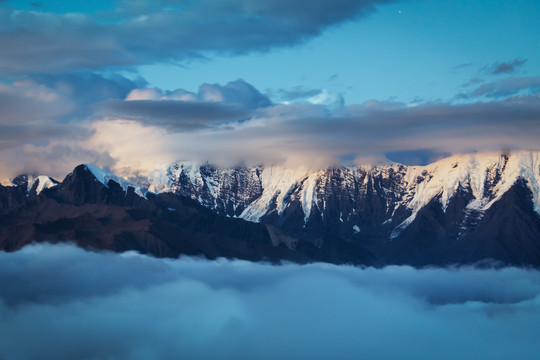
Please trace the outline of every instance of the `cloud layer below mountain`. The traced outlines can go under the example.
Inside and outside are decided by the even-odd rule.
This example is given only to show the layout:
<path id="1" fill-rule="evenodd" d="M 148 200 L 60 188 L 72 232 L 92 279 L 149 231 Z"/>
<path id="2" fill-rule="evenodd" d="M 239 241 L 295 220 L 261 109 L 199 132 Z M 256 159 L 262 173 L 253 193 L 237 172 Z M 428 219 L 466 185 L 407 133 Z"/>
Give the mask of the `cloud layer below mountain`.
<path id="1" fill-rule="evenodd" d="M 540 350 L 538 319 L 540 315 L 540 275 L 538 271 L 512 268 L 483 270 L 467 268 L 437 269 L 418 269 L 394 266 L 382 269 L 360 268 L 322 264 L 273 266 L 239 261 L 221 260 L 212 262 L 195 258 L 157 259 L 131 253 L 121 254 L 87 252 L 68 245 L 36 245 L 11 254 L 0 253 L 0 358 L 5 359 L 179 359 L 250 359 L 301 358 L 324 359 L 332 358 L 349 359 L 367 358 L 462 359 L 536 359 Z"/>

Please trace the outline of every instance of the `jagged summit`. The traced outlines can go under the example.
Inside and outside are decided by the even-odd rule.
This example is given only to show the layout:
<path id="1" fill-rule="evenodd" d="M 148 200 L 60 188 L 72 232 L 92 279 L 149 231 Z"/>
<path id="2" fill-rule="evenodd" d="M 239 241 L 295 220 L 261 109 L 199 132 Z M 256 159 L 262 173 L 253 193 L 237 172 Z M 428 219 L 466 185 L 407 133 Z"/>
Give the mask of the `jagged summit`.
<path id="1" fill-rule="evenodd" d="M 253 236 L 270 246 L 257 253 L 256 257 L 301 256 L 290 252 L 300 251 L 306 259 L 325 259 L 337 262 L 425 265 L 469 264 L 489 258 L 511 264 L 540 264 L 540 226 L 539 205 L 540 157 L 538 152 L 521 152 L 510 154 L 478 154 L 453 156 L 426 166 L 407 166 L 395 163 L 368 167 L 334 167 L 316 170 L 305 168 L 292 169 L 276 166 L 237 167 L 225 169 L 206 163 L 178 162 L 163 170 L 153 172 L 148 179 L 153 195 L 143 187 L 89 164 L 77 166 L 61 183 L 28 196 L 28 183 L 36 191 L 47 179 L 16 178 L 18 185 L 0 188 L 0 213 L 16 218 L 5 217 L 5 242 L 10 246 L 10 231 L 19 231 L 18 224 L 28 230 L 26 240 L 31 241 L 35 230 L 45 239 L 54 232 L 54 239 L 80 238 L 107 248 L 112 243 L 120 249 L 141 247 L 153 253 L 164 254 L 162 246 L 177 248 L 175 242 L 191 239 L 190 228 L 195 225 L 203 232 L 195 237 L 207 239 L 203 250 L 194 238 L 186 249 L 214 256 L 247 256 L 245 245 L 231 243 L 219 251 L 221 231 L 228 231 L 232 238 L 244 237 L 244 226 L 256 226 Z M 212 227 L 213 231 L 205 235 L 200 235 Z M 131 219 L 129 225 L 123 224 L 124 219 Z"/>
<path id="2" fill-rule="evenodd" d="M 351 254 L 372 252 L 382 264 L 408 264 L 421 266 L 431 264 L 472 263 L 488 258 L 512 264 L 540 264 L 540 153 L 523 151 L 510 154 L 474 154 L 449 157 L 426 166 L 407 166 L 396 163 L 352 167 L 340 166 L 315 170 L 306 168 L 289 168 L 277 166 L 237 166 L 226 170 L 207 163 L 178 162 L 165 169 L 153 171 L 148 178 L 150 190 L 89 164 L 78 166 L 59 184 L 42 191 L 48 184 L 47 179 L 26 177 L 14 181 L 20 185 L 0 188 L 0 212 L 7 213 L 30 206 L 28 202 L 41 203 L 45 196 L 60 204 L 70 204 L 76 207 L 97 206 L 104 210 L 109 206 L 129 209 L 143 227 L 149 214 L 157 210 L 161 219 L 152 225 L 151 231 L 168 234 L 172 214 L 179 214 L 178 200 L 204 207 L 206 212 L 219 214 L 212 218 L 197 209 L 198 216 L 181 218 L 196 225 L 223 215 L 233 221 L 246 221 L 268 228 L 264 232 L 274 247 L 283 245 L 293 252 L 297 244 L 303 244 L 306 256 L 319 258 L 318 251 L 336 259 L 354 259 Z M 114 220 L 100 215 L 90 222 L 99 227 Z M 76 225 L 62 237 L 78 236 Z M 34 196 L 28 196 L 28 183 L 36 191 Z M 175 235 L 166 235 L 167 241 L 176 241 Z M 145 235 L 138 234 L 137 241 L 144 241 Z M 79 220 L 85 225 L 88 219 Z"/>
<path id="3" fill-rule="evenodd" d="M 221 169 L 208 163 L 178 162 L 169 167 L 166 171 L 149 177 L 150 188 L 159 191 L 170 191 L 193 198 L 205 206 L 225 215 L 243 218 L 252 221 L 262 221 L 270 216 L 283 217 L 286 210 L 295 207 L 302 210 L 303 226 L 314 220 L 312 216 L 323 218 L 327 215 L 327 207 L 337 207 L 340 222 L 353 218 L 362 210 L 359 204 L 375 196 L 384 206 L 383 213 L 378 216 L 383 223 L 393 224 L 391 237 L 395 237 L 415 219 L 419 211 L 436 198 L 444 211 L 458 191 L 466 191 L 472 194 L 464 210 L 483 213 L 506 192 L 519 179 L 525 179 L 532 196 L 535 210 L 540 213 L 540 153 L 523 151 L 511 154 L 473 154 L 452 156 L 425 166 L 407 166 L 396 163 L 349 167 L 343 166 L 317 170 L 291 169 L 277 166 L 237 167 L 230 169 Z M 395 216 L 397 212 L 409 214 L 404 220 Z M 354 226 L 361 229 L 360 224 L 351 224 L 351 231 Z M 333 198 L 337 194 L 339 199 Z"/>
<path id="4" fill-rule="evenodd" d="M 490 256 L 503 259 L 509 250 L 515 262 L 540 257 L 540 153 L 535 151 L 522 151 L 509 154 L 483 153 L 452 156 L 425 166 L 410 166 L 394 163 L 350 167 L 339 166 L 315 170 L 298 168 L 293 169 L 277 166 L 237 167 L 225 169 L 206 163 L 178 162 L 156 175 L 149 177 L 150 188 L 173 192 L 190 198 L 220 214 L 273 225 L 294 236 L 312 241 L 322 247 L 336 237 L 366 246 L 375 253 L 382 253 L 392 262 L 415 263 L 420 264 L 431 258 L 464 261 Z M 514 218 L 519 214 L 515 221 L 500 220 Z M 454 255 L 448 255 L 452 247 Z"/>
<path id="5" fill-rule="evenodd" d="M 90 171 L 97 181 L 101 183 L 106 187 L 108 187 L 109 181 L 113 181 L 122 187 L 123 191 L 127 193 L 129 187 L 132 187 L 137 195 L 141 197 L 146 197 L 147 191 L 149 190 L 141 186 L 132 182 L 126 180 L 111 173 L 93 165 L 89 164 L 83 164 L 79 165 Z"/>
<path id="6" fill-rule="evenodd" d="M 220 216 L 190 199 L 170 193 L 153 194 L 143 193 L 144 189 L 91 165 L 79 165 L 58 184 L 33 196 L 28 196 L 26 188 L 28 178 L 18 178 L 19 185 L 9 187 L 0 187 L 0 251 L 14 251 L 32 242 L 73 242 L 86 248 L 120 251 L 134 250 L 144 253 L 175 258 L 181 255 L 198 255 L 214 259 L 220 257 L 237 258 L 255 261 L 327 262 L 376 265 L 380 264 L 372 254 L 360 246 L 337 241 L 330 249 L 320 249 L 311 242 L 286 235 L 274 226 Z"/>
<path id="7" fill-rule="evenodd" d="M 20 175 L 14 178 L 11 182 L 11 186 L 21 186 L 26 187 L 27 195 L 34 194 L 38 195 L 44 190 L 53 187 L 59 184 L 59 181 L 51 177 L 44 175 L 28 175 Z"/>

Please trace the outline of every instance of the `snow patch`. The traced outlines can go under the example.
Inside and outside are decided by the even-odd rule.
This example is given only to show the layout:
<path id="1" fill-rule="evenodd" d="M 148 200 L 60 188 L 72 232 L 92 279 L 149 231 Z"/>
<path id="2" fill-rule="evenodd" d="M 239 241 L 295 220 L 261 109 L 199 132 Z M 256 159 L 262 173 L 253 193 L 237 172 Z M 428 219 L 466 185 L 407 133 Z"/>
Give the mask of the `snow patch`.
<path id="1" fill-rule="evenodd" d="M 446 211 L 451 199 L 459 192 L 470 194 L 472 199 L 466 206 L 468 210 L 475 211 L 481 214 L 491 207 L 520 178 L 524 178 L 533 195 L 534 208 L 540 215 L 540 152 L 521 151 L 512 154 L 484 153 L 452 156 L 425 166 L 407 166 L 395 163 L 381 164 L 370 166 L 342 167 L 338 179 L 341 183 L 340 191 L 348 192 L 351 201 L 356 202 L 358 197 L 365 197 L 368 192 L 386 198 L 386 211 L 393 217 L 397 210 L 407 208 L 411 215 L 399 223 L 395 223 L 391 238 L 397 237 L 410 224 L 414 221 L 419 211 L 435 199 L 439 202 L 442 210 Z M 239 216 L 245 220 L 258 222 L 264 216 L 273 211 L 279 215 L 294 202 L 298 202 L 302 209 L 304 217 L 304 225 L 308 222 L 315 205 L 323 215 L 326 205 L 326 195 L 317 192 L 326 189 L 331 172 L 337 169 L 315 170 L 304 168 L 289 168 L 274 166 L 247 168 L 240 173 L 235 169 L 221 169 L 207 175 L 200 168 L 209 164 L 194 162 L 182 162 L 170 167 L 167 171 L 157 170 L 149 175 L 151 189 L 158 191 L 177 191 L 171 181 L 177 180 L 182 172 L 193 186 L 190 195 L 207 207 L 216 209 L 223 201 L 224 196 L 232 201 L 233 209 L 244 206 Z M 247 198 L 254 193 L 245 190 L 245 187 L 232 194 L 228 185 L 230 177 L 249 176 L 248 184 L 255 183 L 262 188 L 259 198 Z M 347 220 L 356 213 L 356 204 L 347 213 L 340 208 L 340 221 Z M 392 187 L 384 186 L 378 183 L 379 178 L 388 179 L 394 173 Z M 204 204 L 200 197 L 201 188 L 210 199 L 204 198 Z M 348 188 L 348 184 L 357 184 L 357 188 Z M 389 224 L 393 218 L 388 218 L 383 224 Z"/>
<path id="2" fill-rule="evenodd" d="M 10 179 L 4 179 L 0 181 L 0 185 L 6 187 L 10 187 L 15 186 Z"/>
<path id="3" fill-rule="evenodd" d="M 509 190 L 519 178 L 525 179 L 533 195 L 534 210 L 540 215 L 540 152 L 521 151 L 507 155 L 501 155 L 497 153 L 489 153 L 453 156 L 423 167 L 417 166 L 407 168 L 406 181 L 410 192 L 414 193 L 414 197 L 406 206 L 412 210 L 412 215 L 396 227 L 392 233 L 391 238 L 397 237 L 415 218 L 418 212 L 434 198 L 440 195 L 440 202 L 444 211 L 448 205 L 449 201 L 459 189 L 470 189 L 474 199 L 467 205 L 468 209 L 485 212 Z M 494 172 L 498 172 L 500 179 L 491 190 L 492 197 L 485 197 L 485 183 L 490 183 L 488 176 Z M 509 156 L 504 167 L 504 156 Z"/>
<path id="4" fill-rule="evenodd" d="M 103 170 L 93 165 L 89 164 L 84 164 L 87 169 L 91 172 L 96 179 L 106 187 L 110 179 L 122 187 L 123 191 L 127 193 L 129 187 L 134 188 L 135 193 L 141 197 L 145 199 L 148 192 L 147 189 L 134 183 L 128 181 L 113 174 Z"/>
<path id="5" fill-rule="evenodd" d="M 316 202 L 316 198 L 315 189 L 317 181 L 317 173 L 311 173 L 307 178 L 304 183 L 302 195 L 302 207 L 304 214 L 304 224 L 306 224 L 310 216 L 311 212 L 314 202 Z"/>
<path id="6" fill-rule="evenodd" d="M 247 206 L 245 210 L 241 213 L 240 217 L 246 220 L 251 221 L 258 222 L 262 216 L 268 213 L 268 212 L 275 201 L 277 214 L 282 213 L 286 205 L 284 201 L 285 197 L 289 192 L 293 186 L 300 184 L 310 174 L 306 168 L 292 169 L 276 166 L 270 166 L 263 169 L 260 176 L 261 180 L 261 184 L 263 191 L 261 196 L 256 200 Z M 311 212 L 311 207 L 307 206 L 313 202 L 313 190 L 305 192 L 306 197 L 302 199 L 305 217 L 307 207 Z M 312 183 L 308 182 L 308 188 Z"/>
<path id="7" fill-rule="evenodd" d="M 49 177 L 47 176 L 41 175 L 39 176 L 28 176 L 27 185 L 27 192 L 30 193 L 30 192 L 37 182 L 36 193 L 38 196 L 42 190 L 53 187 L 57 185 L 58 183 L 54 181 Z"/>

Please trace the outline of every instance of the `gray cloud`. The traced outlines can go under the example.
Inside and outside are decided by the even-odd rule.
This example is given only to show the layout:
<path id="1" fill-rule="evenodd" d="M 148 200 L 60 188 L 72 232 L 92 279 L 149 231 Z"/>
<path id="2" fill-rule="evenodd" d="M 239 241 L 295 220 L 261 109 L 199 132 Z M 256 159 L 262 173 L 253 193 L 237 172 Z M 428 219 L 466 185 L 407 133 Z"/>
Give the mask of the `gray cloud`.
<path id="1" fill-rule="evenodd" d="M 222 86 L 218 84 L 204 84 L 200 86 L 197 96 L 199 101 L 216 102 L 237 106 L 251 110 L 259 108 L 266 107 L 271 105 L 271 101 L 250 84 L 242 80 L 237 80 L 227 83 L 226 85 Z"/>
<path id="2" fill-rule="evenodd" d="M 537 320 L 540 315 L 540 275 L 538 271 L 512 268 L 478 270 L 466 268 L 416 270 L 412 268 L 395 266 L 379 269 L 365 269 L 324 264 L 275 266 L 238 261 L 217 260 L 213 262 L 188 258 L 165 260 L 130 254 L 91 253 L 66 245 L 41 245 L 26 248 L 16 253 L 0 253 L 0 279 L 3 285 L 0 291 L 0 357 L 7 359 L 107 358 L 112 359 L 224 359 L 327 358 L 354 359 L 362 358 L 467 359 L 537 359 L 539 333 Z"/>
<path id="3" fill-rule="evenodd" d="M 472 63 L 464 63 L 457 65 L 452 68 L 454 70 L 459 70 L 470 67 L 474 64 Z"/>
<path id="4" fill-rule="evenodd" d="M 111 118 L 115 118 L 135 120 L 148 125 L 164 127 L 172 131 L 188 131 L 205 128 L 229 122 L 246 120 L 253 115 L 253 110 L 266 107 L 271 105 L 270 100 L 251 85 L 242 80 L 236 80 L 223 86 L 218 84 L 201 84 L 198 93 L 192 93 L 182 89 L 165 92 L 156 88 L 134 89 L 127 97 L 126 101 L 116 100 L 105 101 L 100 106 L 102 115 Z"/>
<path id="5" fill-rule="evenodd" d="M 429 149 L 453 153 L 463 151 L 486 150 L 499 150 L 503 148 L 536 147 L 540 129 L 537 119 L 540 113 L 537 96 L 513 101 L 456 105 L 445 103 L 429 104 L 411 107 L 393 103 L 369 103 L 345 108 L 327 115 L 314 113 L 310 114 L 308 110 L 317 111 L 318 107 L 274 107 L 260 114 L 261 118 L 273 118 L 274 114 L 280 112 L 281 120 L 270 121 L 262 128 L 248 127 L 229 134 L 235 143 L 243 138 L 252 140 L 246 146 L 256 149 L 255 142 L 264 144 L 275 152 L 294 152 L 322 154 L 336 158 L 344 154 Z"/>
<path id="6" fill-rule="evenodd" d="M 69 99 L 74 105 L 75 109 L 63 118 L 68 121 L 74 118 L 83 118 L 92 115 L 96 103 L 103 101 L 117 99 L 124 99 L 132 90 L 148 85 L 144 79 L 131 80 L 117 74 L 105 76 L 90 72 L 73 72 L 53 75 L 49 74 L 32 74 L 25 77 L 24 82 L 31 86 L 38 87 L 45 87 Z"/>
<path id="7" fill-rule="evenodd" d="M 0 124 L 9 124 L 13 125 L 25 123 L 55 119 L 68 113 L 74 109 L 74 104 L 67 98 L 58 93 L 53 90 L 43 86 L 33 86 L 33 84 L 19 82 L 12 85 L 8 85 L 0 84 Z"/>
<path id="8" fill-rule="evenodd" d="M 98 162 L 111 166 L 114 162 L 111 157 L 103 153 L 101 149 L 92 149 L 84 146 L 84 142 L 92 135 L 93 131 L 90 127 L 88 118 L 95 114 L 95 102 L 107 99 L 124 98 L 131 90 L 145 83 L 141 81 L 132 81 L 120 76 L 106 77 L 90 73 L 80 72 L 55 75 L 34 74 L 23 78 L 11 84 L 0 84 L 0 181 L 28 172 L 46 172 L 53 176 L 62 177 L 76 165 L 82 162 Z"/>
<path id="9" fill-rule="evenodd" d="M 508 74 L 515 73 L 519 69 L 526 63 L 527 59 L 519 59 L 517 58 L 513 60 L 506 62 L 501 62 L 495 63 L 486 69 L 487 72 L 493 75 Z"/>
<path id="10" fill-rule="evenodd" d="M 97 88 L 96 95 L 79 90 L 67 91 L 71 86 L 64 86 L 64 76 L 41 78 L 43 83 L 35 86 L 36 78 L 25 80 L 35 85 L 26 87 L 24 81 L 20 85 L 4 86 L 7 102 L 18 103 L 15 113 L 30 121 L 18 123 L 0 122 L 3 130 L 0 140 L 0 173 L 3 178 L 16 176 L 25 168 L 20 164 L 31 164 L 32 171 L 62 177 L 80 162 L 90 162 L 122 172 L 123 177 L 146 173 L 154 169 L 156 165 L 182 159 L 209 161 L 226 166 L 234 165 L 242 161 L 251 164 L 291 162 L 290 165 L 324 166 L 338 162 L 344 157 L 382 157 L 388 153 L 406 154 L 421 151 L 439 154 L 475 151 L 494 151 L 538 148 L 540 105 L 538 93 L 533 90 L 540 84 L 537 78 L 508 78 L 496 83 L 482 84 L 479 88 L 491 84 L 494 88 L 480 92 L 487 97 L 495 97 L 497 92 L 516 95 L 494 101 L 459 104 L 447 103 L 430 103 L 404 104 L 390 101 L 384 102 L 370 101 L 357 105 L 335 107 L 305 102 L 274 105 L 256 89 L 241 79 L 224 85 L 203 84 L 196 94 L 184 90 L 164 91 L 157 89 L 133 87 L 136 83 L 123 79 L 115 80 L 98 78 L 91 81 L 76 79 L 66 83 Z M 78 116 L 85 107 L 93 116 L 65 127 L 62 119 Z M 115 99 L 100 102 L 96 109 L 90 104 L 108 96 L 123 96 L 130 89 L 125 100 Z M 47 115 L 47 101 L 65 105 L 52 108 L 59 114 Z M 69 154 L 61 155 L 55 149 L 69 149 Z"/>
<path id="11" fill-rule="evenodd" d="M 105 116 L 139 121 L 145 124 L 163 127 L 173 131 L 188 131 L 210 127 L 213 124 L 245 119 L 249 114 L 246 110 L 238 107 L 216 103 L 206 103 L 190 102 L 171 100 L 148 100 L 120 101 L 107 101 L 103 105 Z"/>
<path id="12" fill-rule="evenodd" d="M 476 97 L 479 96 L 485 96 L 491 98 L 502 98 L 514 95 L 523 92 L 530 94 L 534 94 L 540 92 L 540 77 L 521 77 L 519 78 L 508 78 L 495 82 L 486 83 L 473 90 L 470 96 Z"/>
<path id="13" fill-rule="evenodd" d="M 210 117 L 199 120 L 186 132 L 186 124 L 191 125 L 189 121 L 166 117 L 192 107 L 195 103 L 156 101 L 152 103 L 158 113 L 163 105 L 166 116 L 152 123 L 152 118 L 134 121 L 104 119 L 93 124 L 95 135 L 91 137 L 90 147 L 102 149 L 118 160 L 118 170 L 126 171 L 122 176 L 130 176 L 129 169 L 139 174 L 147 173 L 156 167 L 156 162 L 164 164 L 180 159 L 212 162 L 222 166 L 232 166 L 242 162 L 250 165 L 265 164 L 286 164 L 296 166 L 320 167 L 339 163 L 342 158 L 384 158 L 388 153 L 447 154 L 481 151 L 494 151 L 528 149 L 538 149 L 540 105 L 538 95 L 510 97 L 499 101 L 458 104 L 446 103 L 427 103 L 411 106 L 402 103 L 369 101 L 363 104 L 333 109 L 320 105 L 301 103 L 272 105 L 249 112 L 247 120 L 223 122 Z M 217 119 L 223 119 L 221 103 L 196 103 L 196 112 L 201 113 L 216 111 Z M 148 146 L 141 153 L 139 144 L 145 142 Z M 130 100 L 121 103 L 129 107 Z M 140 103 L 145 108 L 150 103 Z M 132 109 L 134 114 L 143 112 Z"/>
<path id="14" fill-rule="evenodd" d="M 210 0 L 186 2 L 168 1 L 138 1 L 122 2 L 116 11 L 92 17 L 80 14 L 57 14 L 41 12 L 17 11 L 6 8 L 0 11 L 0 47 L 3 51 L 0 61 L 0 74 L 11 75 L 28 72 L 60 72 L 73 70 L 98 69 L 117 66 L 127 66 L 172 60 L 181 61 L 192 58 L 206 57 L 209 53 L 240 54 L 256 51 L 266 51 L 276 47 L 296 45 L 318 35 L 328 27 L 374 12 L 376 5 L 386 3 L 392 0 L 339 0 L 330 2 L 323 0 L 310 1 L 309 6 L 299 0 L 288 1 L 280 0 L 230 0 L 217 2 Z"/>

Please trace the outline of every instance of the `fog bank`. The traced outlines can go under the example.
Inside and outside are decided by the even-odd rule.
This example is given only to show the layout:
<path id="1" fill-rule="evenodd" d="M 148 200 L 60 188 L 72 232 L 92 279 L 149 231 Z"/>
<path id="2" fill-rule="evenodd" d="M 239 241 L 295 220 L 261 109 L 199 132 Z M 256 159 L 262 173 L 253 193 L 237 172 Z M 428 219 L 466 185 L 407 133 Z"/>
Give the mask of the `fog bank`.
<path id="1" fill-rule="evenodd" d="M 391 266 L 383 269 L 361 268 L 324 264 L 276 266 L 229 260 L 208 261 L 194 258 L 156 259 L 132 253 L 121 254 L 88 252 L 69 245 L 34 245 L 15 253 L 0 253 L 0 359 L 301 359 L 510 359 L 537 359 L 540 353 L 540 271 L 520 269 L 418 269 L 402 266 Z"/>

